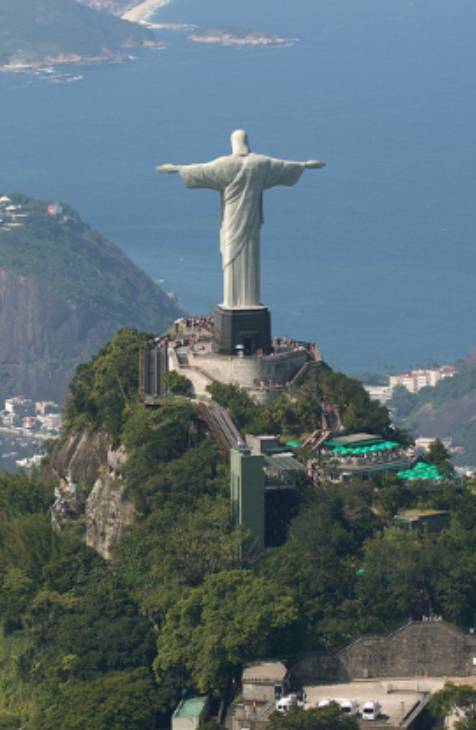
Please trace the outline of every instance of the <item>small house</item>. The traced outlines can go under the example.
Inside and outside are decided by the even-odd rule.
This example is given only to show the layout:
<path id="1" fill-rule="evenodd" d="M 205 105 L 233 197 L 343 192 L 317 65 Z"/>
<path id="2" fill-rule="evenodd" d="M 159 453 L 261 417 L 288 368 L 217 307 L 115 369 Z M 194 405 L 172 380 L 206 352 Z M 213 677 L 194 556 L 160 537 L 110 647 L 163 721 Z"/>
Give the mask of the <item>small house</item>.
<path id="1" fill-rule="evenodd" d="M 243 669 L 242 678 L 242 687 L 243 703 L 249 703 L 266 704 L 274 701 L 284 695 L 289 690 L 289 672 L 283 663 L 279 661 L 269 661 L 251 665 Z"/>

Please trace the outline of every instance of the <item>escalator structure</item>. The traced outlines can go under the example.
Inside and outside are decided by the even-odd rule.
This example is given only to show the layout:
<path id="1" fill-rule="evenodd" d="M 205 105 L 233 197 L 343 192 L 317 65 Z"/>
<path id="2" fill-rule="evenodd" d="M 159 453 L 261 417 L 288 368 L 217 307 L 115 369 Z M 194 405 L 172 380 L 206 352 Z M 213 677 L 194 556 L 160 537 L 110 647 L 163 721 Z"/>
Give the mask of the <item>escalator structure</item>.
<path id="1" fill-rule="evenodd" d="M 214 401 L 194 401 L 194 406 L 198 415 L 208 428 L 212 437 L 220 450 L 226 458 L 229 458 L 231 449 L 241 447 L 244 442 L 243 438 L 226 410 Z"/>

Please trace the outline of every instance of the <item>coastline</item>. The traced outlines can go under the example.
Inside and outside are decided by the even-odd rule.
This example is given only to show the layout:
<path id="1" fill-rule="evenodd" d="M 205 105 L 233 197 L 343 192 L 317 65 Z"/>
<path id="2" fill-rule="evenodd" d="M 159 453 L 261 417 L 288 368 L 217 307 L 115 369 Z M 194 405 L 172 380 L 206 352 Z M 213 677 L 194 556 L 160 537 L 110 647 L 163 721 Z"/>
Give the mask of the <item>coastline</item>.
<path id="1" fill-rule="evenodd" d="M 11 73 L 26 74 L 44 71 L 47 73 L 53 73 L 53 67 L 61 67 L 73 64 L 77 65 L 100 64 L 105 63 L 120 64 L 125 62 L 131 57 L 124 52 L 108 53 L 105 52 L 98 56 L 62 55 L 54 57 L 48 56 L 42 59 L 32 60 L 28 62 L 23 62 L 12 59 L 8 60 L 5 64 L 0 65 L 0 73 Z"/>
<path id="2" fill-rule="evenodd" d="M 147 23 L 148 20 L 158 8 L 168 4 L 171 0 L 144 0 L 121 15 L 122 19 L 132 22 L 139 23 Z"/>

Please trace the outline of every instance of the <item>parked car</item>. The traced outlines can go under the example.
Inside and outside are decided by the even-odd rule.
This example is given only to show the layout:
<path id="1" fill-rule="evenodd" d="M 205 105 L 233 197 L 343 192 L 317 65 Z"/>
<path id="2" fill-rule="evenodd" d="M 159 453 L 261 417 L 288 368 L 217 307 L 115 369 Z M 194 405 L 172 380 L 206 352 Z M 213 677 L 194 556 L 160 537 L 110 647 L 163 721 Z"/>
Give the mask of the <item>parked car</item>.
<path id="1" fill-rule="evenodd" d="M 291 709 L 299 704 L 298 703 L 297 696 L 294 694 L 290 694 L 280 698 L 276 703 L 276 710 L 283 713 L 287 713 Z"/>
<path id="2" fill-rule="evenodd" d="M 381 713 L 382 708 L 379 702 L 372 700 L 367 700 L 363 705 L 361 711 L 361 716 L 363 720 L 374 721 L 378 719 Z"/>
<path id="3" fill-rule="evenodd" d="M 341 711 L 345 714 L 350 715 L 357 715 L 359 710 L 359 706 L 358 702 L 354 699 L 350 698 L 346 698 L 339 701 Z"/>

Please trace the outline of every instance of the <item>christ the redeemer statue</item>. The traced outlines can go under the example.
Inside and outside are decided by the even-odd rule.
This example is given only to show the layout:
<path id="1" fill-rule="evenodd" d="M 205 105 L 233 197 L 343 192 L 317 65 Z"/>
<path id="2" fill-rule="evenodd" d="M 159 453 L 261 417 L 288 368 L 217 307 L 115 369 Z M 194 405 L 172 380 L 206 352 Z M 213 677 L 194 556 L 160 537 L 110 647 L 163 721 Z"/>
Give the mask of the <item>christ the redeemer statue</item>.
<path id="1" fill-rule="evenodd" d="M 220 245 L 224 275 L 224 296 L 223 307 L 231 309 L 245 309 L 262 307 L 260 292 L 260 229 L 263 222 L 263 191 L 277 185 L 294 186 L 305 169 L 318 169 L 324 167 L 325 163 L 317 161 L 298 162 L 286 161 L 252 153 L 249 147 L 247 133 L 243 130 L 237 130 L 231 135 L 232 154 L 206 163 L 184 165 L 164 164 L 156 168 L 159 172 L 179 174 L 188 188 L 208 188 L 221 192 L 222 210 Z"/>

